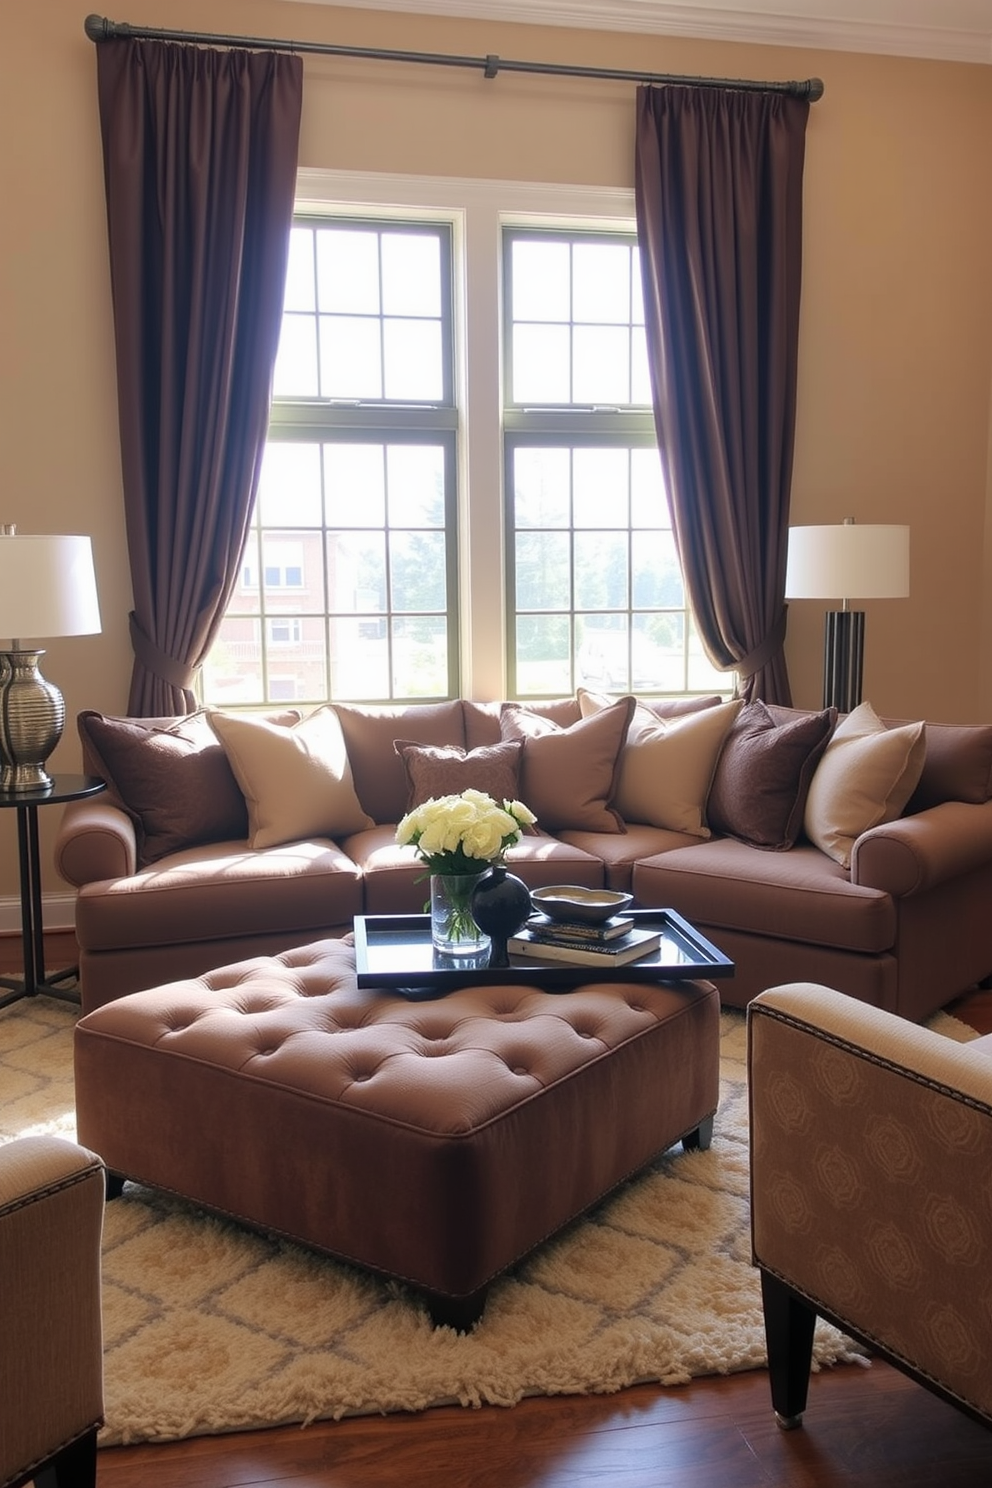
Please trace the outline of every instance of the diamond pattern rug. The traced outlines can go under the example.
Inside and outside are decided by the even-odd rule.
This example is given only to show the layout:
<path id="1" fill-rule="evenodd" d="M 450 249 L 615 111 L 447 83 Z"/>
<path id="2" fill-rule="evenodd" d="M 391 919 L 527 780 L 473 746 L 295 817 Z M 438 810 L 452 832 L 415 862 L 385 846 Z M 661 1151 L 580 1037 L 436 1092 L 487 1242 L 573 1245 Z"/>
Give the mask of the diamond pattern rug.
<path id="1" fill-rule="evenodd" d="M 455 1403 L 510 1405 L 528 1394 L 600 1393 L 648 1380 L 673 1385 L 697 1376 L 760 1367 L 765 1359 L 758 1276 L 750 1262 L 744 1017 L 727 1011 L 722 1015 L 721 1096 L 713 1146 L 708 1152 L 671 1151 L 495 1284 L 482 1321 L 470 1336 L 431 1327 L 424 1310 L 406 1290 L 299 1247 L 205 1215 L 196 1208 L 132 1185 L 107 1208 L 104 1241 L 104 1300 L 106 1415 L 102 1444 L 157 1440 Z M 42 1131 L 73 1137 L 72 1007 L 42 997 L 13 1005 L 0 1016 L 0 1140 Z M 845 1336 L 819 1322 L 814 1346 L 817 1364 L 864 1359 Z M 947 1017 L 940 1031 L 965 1039 L 971 1032 Z"/>

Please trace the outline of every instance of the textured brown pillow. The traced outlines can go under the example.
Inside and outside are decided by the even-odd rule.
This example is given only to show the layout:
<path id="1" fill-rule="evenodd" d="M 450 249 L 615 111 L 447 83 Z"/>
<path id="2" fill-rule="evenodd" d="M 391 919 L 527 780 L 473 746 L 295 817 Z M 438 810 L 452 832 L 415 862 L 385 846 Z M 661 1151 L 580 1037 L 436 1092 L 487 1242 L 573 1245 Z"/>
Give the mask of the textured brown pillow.
<path id="1" fill-rule="evenodd" d="M 410 787 L 407 809 L 411 809 L 429 799 L 458 794 L 469 788 L 488 793 L 498 804 L 518 797 L 520 759 L 524 743 L 520 740 L 507 740 L 495 745 L 480 747 L 468 752 L 455 745 L 443 746 L 422 745 L 412 741 L 396 740 L 394 746 L 404 763 Z"/>
<path id="2" fill-rule="evenodd" d="M 792 848 L 800 832 L 810 780 L 836 723 L 837 711 L 834 707 L 816 713 L 800 714 L 779 725 L 762 701 L 745 704 L 732 726 L 719 758 L 706 807 L 709 829 L 760 848 L 780 851 Z"/>
<path id="3" fill-rule="evenodd" d="M 593 715 L 564 728 L 516 704 L 503 703 L 500 719 L 503 738 L 524 740 L 518 798 L 534 812 L 544 831 L 585 830 L 618 833 L 626 831 L 622 818 L 610 805 L 616 789 L 619 757 L 635 705 L 633 697 L 625 697 Z"/>
<path id="4" fill-rule="evenodd" d="M 173 852 L 204 842 L 245 839 L 248 831 L 247 806 L 222 749 L 202 712 L 163 727 L 147 720 L 110 717 L 87 709 L 76 718 L 86 765 L 107 782 L 111 799 L 126 812 L 135 825 L 139 862 L 145 865 Z"/>

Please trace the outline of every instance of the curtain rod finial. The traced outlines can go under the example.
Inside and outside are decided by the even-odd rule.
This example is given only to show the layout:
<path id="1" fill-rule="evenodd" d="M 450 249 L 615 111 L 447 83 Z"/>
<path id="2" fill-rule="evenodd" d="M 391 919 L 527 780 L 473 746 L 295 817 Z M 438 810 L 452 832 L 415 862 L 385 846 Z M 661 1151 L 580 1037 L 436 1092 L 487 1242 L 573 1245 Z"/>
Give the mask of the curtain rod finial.
<path id="1" fill-rule="evenodd" d="M 823 80 L 817 77 L 814 77 L 807 80 L 806 85 L 806 96 L 810 102 L 815 102 L 819 100 L 823 97 L 825 88 Z"/>
<path id="2" fill-rule="evenodd" d="M 84 30 L 87 37 L 94 42 L 105 39 L 109 33 L 108 20 L 96 14 L 90 14 L 84 19 Z"/>

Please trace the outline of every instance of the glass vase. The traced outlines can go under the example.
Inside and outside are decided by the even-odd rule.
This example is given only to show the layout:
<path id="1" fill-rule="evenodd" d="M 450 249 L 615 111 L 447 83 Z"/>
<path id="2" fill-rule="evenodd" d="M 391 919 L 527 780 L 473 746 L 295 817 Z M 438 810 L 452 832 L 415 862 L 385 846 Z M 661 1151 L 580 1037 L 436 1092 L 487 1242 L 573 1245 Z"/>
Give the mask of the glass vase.
<path id="1" fill-rule="evenodd" d="M 431 929 L 433 946 L 439 951 L 450 956 L 469 956 L 489 949 L 489 937 L 483 933 L 475 921 L 471 907 L 472 893 L 482 873 L 465 875 L 451 874 L 433 874 L 430 879 Z"/>

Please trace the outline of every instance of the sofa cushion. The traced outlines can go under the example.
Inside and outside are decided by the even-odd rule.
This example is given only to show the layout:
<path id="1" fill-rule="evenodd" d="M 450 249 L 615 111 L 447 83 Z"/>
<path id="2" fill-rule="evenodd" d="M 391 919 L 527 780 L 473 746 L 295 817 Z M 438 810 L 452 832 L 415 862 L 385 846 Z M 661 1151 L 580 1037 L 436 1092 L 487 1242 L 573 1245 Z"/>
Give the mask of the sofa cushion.
<path id="1" fill-rule="evenodd" d="M 363 907 L 363 887 L 360 870 L 337 843 L 327 840 L 305 840 L 255 851 L 233 850 L 229 844 L 203 844 L 173 856 L 166 867 L 149 869 L 111 883 L 88 884 L 81 889 L 76 903 L 76 932 L 81 950 L 88 954 L 99 951 L 123 956 L 130 950 L 154 948 L 145 985 L 155 985 L 155 975 L 181 974 L 160 967 L 160 953 L 202 943 L 214 946 L 205 965 L 216 966 L 253 952 L 241 947 L 253 937 L 290 937 L 298 945 L 350 924 Z M 86 1001 L 89 1007 L 104 999 L 98 981 Z"/>
<path id="2" fill-rule="evenodd" d="M 291 727 L 276 725 L 259 718 L 214 712 L 209 715 L 210 724 L 222 744 L 248 806 L 250 847 L 259 849 L 315 837 L 339 838 L 371 824 L 356 795 L 341 727 L 335 709 L 324 706 Z"/>
<path id="3" fill-rule="evenodd" d="M 837 862 L 808 843 L 801 842 L 789 853 L 768 853 L 728 837 L 673 849 L 635 863 L 631 886 L 639 904 L 673 907 L 729 954 L 720 934 L 724 928 L 759 937 L 828 947 L 850 953 L 875 956 L 889 951 L 896 941 L 898 911 L 889 893 L 851 883 L 849 876 Z"/>
<path id="4" fill-rule="evenodd" d="M 553 833 L 566 828 L 611 832 L 624 832 L 624 821 L 611 804 L 616 788 L 619 758 L 635 702 L 630 696 L 565 728 L 516 704 L 504 703 L 501 712 L 501 729 L 505 738 L 524 740 L 520 777 L 520 799 L 535 813 L 543 830 Z"/>
<path id="5" fill-rule="evenodd" d="M 849 868 L 853 843 L 865 830 L 898 817 L 914 792 L 922 772 L 926 749 L 925 723 L 921 722 L 888 729 L 866 701 L 841 720 L 825 750 L 810 783 L 804 818 L 805 832 L 813 843 L 843 866 Z"/>
<path id="6" fill-rule="evenodd" d="M 244 839 L 248 829 L 247 808 L 224 751 L 202 712 L 172 722 L 111 717 L 91 709 L 78 714 L 77 725 L 83 748 L 84 768 L 106 781 L 111 802 L 122 808 L 134 824 L 139 864 L 149 864 L 169 854 L 200 843 Z"/>
<path id="7" fill-rule="evenodd" d="M 767 850 L 790 850 L 801 831 L 810 780 L 838 719 L 836 708 L 800 715 L 778 726 L 763 701 L 746 703 L 733 723 L 718 760 L 706 808 L 706 819 L 711 830 Z"/>
<path id="8" fill-rule="evenodd" d="M 409 783 L 408 811 L 430 799 L 459 794 L 469 788 L 488 793 L 497 803 L 518 798 L 520 758 L 523 747 L 522 740 L 507 740 L 491 746 L 483 746 L 468 752 L 455 745 L 421 745 L 405 740 L 396 740 L 394 746 L 405 766 Z"/>
<path id="9" fill-rule="evenodd" d="M 673 718 L 696 713 L 725 701 L 721 696 L 714 694 L 694 697 L 646 697 L 637 699 L 637 714 L 644 710 L 661 719 Z M 582 716 L 587 716 L 619 701 L 616 696 L 580 687 L 576 691 L 576 698 Z"/>
<path id="10" fill-rule="evenodd" d="M 366 813 L 376 823 L 398 823 L 406 811 L 409 786 L 404 763 L 395 751 L 394 742 L 398 739 L 424 744 L 466 746 L 461 701 L 453 700 L 434 704 L 363 706 L 338 703 L 334 705 L 343 731 L 357 795 Z"/>
<path id="11" fill-rule="evenodd" d="M 971 804 L 980 804 L 992 797 L 992 725 L 958 725 L 936 724 L 928 722 L 926 726 L 926 758 L 920 780 L 906 810 L 915 813 L 947 801 L 960 801 Z"/>
<path id="12" fill-rule="evenodd" d="M 620 758 L 615 806 L 625 821 L 637 822 L 699 837 L 710 836 L 705 814 L 706 802 L 720 750 L 742 704 L 732 700 L 666 719 L 657 716 L 643 704 L 637 703 Z M 588 711 L 596 708 L 596 694 L 580 694 L 580 705 Z"/>

